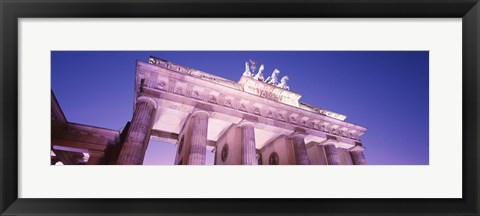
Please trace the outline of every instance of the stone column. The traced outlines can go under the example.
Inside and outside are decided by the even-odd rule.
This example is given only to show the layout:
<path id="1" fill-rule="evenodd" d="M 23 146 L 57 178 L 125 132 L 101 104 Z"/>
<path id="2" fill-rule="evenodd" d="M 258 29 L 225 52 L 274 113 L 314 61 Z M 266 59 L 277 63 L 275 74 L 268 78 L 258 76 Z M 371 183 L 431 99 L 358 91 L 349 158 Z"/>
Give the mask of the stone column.
<path id="1" fill-rule="evenodd" d="M 310 165 L 310 160 L 309 160 L 307 152 L 305 143 L 304 138 L 306 135 L 307 134 L 296 132 L 295 132 L 289 137 L 291 138 L 294 150 L 296 163 L 298 165 Z"/>
<path id="2" fill-rule="evenodd" d="M 104 154 L 101 152 L 89 152 L 89 157 L 87 163 L 87 165 L 99 165 L 101 164 L 104 157 Z"/>
<path id="3" fill-rule="evenodd" d="M 364 147 L 360 146 L 356 146 L 349 150 L 351 155 L 352 161 L 354 165 L 365 165 L 367 164 L 366 159 L 363 152 L 364 151 Z"/>
<path id="4" fill-rule="evenodd" d="M 243 120 L 243 121 L 238 124 L 238 125 L 241 129 L 242 138 L 241 139 L 242 165 L 258 165 L 258 162 L 256 154 L 256 146 L 255 139 L 254 126 L 255 126 L 253 122 Z"/>
<path id="5" fill-rule="evenodd" d="M 339 165 L 341 164 L 339 155 L 338 154 L 335 144 L 331 143 L 327 143 L 323 145 L 325 151 L 326 157 L 329 166 L 330 165 Z"/>
<path id="6" fill-rule="evenodd" d="M 128 133 L 122 148 L 119 155 L 117 162 L 118 165 L 140 165 L 143 163 L 144 155 L 144 147 L 148 144 L 149 138 L 147 135 L 151 129 L 151 120 L 157 107 L 156 101 L 152 98 L 144 96 L 140 96 L 137 100 L 136 106 L 130 126 Z"/>
<path id="7" fill-rule="evenodd" d="M 203 165 L 205 164 L 207 140 L 208 126 L 208 119 L 210 115 L 207 111 L 201 110 L 196 110 L 192 115 L 192 122 L 193 120 L 191 131 L 191 140 L 190 149 L 188 157 L 188 165 Z"/>

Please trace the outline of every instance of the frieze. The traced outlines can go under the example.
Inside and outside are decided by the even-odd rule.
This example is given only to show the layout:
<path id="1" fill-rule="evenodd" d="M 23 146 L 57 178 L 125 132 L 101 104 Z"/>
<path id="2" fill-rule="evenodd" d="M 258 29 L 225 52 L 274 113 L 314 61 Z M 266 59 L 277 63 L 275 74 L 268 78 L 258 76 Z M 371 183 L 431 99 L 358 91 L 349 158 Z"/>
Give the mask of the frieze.
<path id="1" fill-rule="evenodd" d="M 231 99 L 227 99 L 225 102 L 225 105 L 228 107 L 233 108 L 232 104 Z"/>
<path id="2" fill-rule="evenodd" d="M 175 93 L 180 95 L 184 95 L 182 88 L 177 88 L 175 91 Z"/>
<path id="3" fill-rule="evenodd" d="M 213 82 L 226 86 L 236 89 L 238 89 L 238 85 L 234 82 L 227 79 L 209 74 L 198 70 L 183 66 L 161 59 L 151 56 L 149 59 L 149 64 L 155 65 L 164 68 L 180 73 L 187 74 L 191 76 L 212 82 Z"/>
<path id="4" fill-rule="evenodd" d="M 214 95 L 210 95 L 210 97 L 208 101 L 210 103 L 216 104 L 217 103 L 217 99 Z"/>
<path id="5" fill-rule="evenodd" d="M 254 114 L 260 115 L 260 111 L 258 107 L 255 107 L 254 112 Z"/>
<path id="6" fill-rule="evenodd" d="M 270 110 L 268 110 L 264 115 L 269 118 L 277 119 L 279 121 L 299 125 L 339 136 L 355 139 L 359 139 L 355 136 L 351 132 L 347 134 L 345 128 L 337 130 L 338 125 L 332 125 L 327 122 L 319 123 L 321 122 L 315 123 L 316 119 L 315 121 L 309 120 L 305 116 L 301 117 L 296 113 L 290 113 L 292 114 L 278 112 Z M 205 101 L 214 104 L 219 104 L 230 108 L 234 108 L 233 105 L 234 98 L 230 96 L 223 95 L 215 92 L 208 93 L 208 100 Z M 197 99 L 201 99 L 202 98 L 201 94 L 198 89 L 194 88 L 190 87 L 182 87 L 186 84 L 176 83 L 177 86 L 174 91 L 170 91 L 173 93 Z M 240 105 L 238 109 L 245 112 L 251 112 L 256 115 L 262 116 L 261 109 L 258 105 L 250 105 L 250 102 L 243 99 L 239 101 Z M 157 89 L 166 90 L 166 86 L 172 86 L 162 81 L 156 85 Z M 220 97 L 225 98 L 220 101 L 219 100 Z M 276 113 L 276 118 L 274 117 L 274 113 Z M 330 127 L 326 126 L 327 123 Z M 188 91 L 191 88 L 193 90 Z"/>
<path id="7" fill-rule="evenodd" d="M 268 117 L 271 118 L 273 118 L 273 115 L 272 111 L 269 111 L 268 113 Z"/>
<path id="8" fill-rule="evenodd" d="M 246 105 L 245 104 L 241 104 L 240 109 L 243 111 L 247 111 Z"/>
<path id="9" fill-rule="evenodd" d="M 343 121 L 345 120 L 347 116 L 329 111 L 315 107 L 312 106 L 304 103 L 300 103 L 299 106 L 299 108 L 313 112 L 319 113 L 329 117 L 332 118 Z"/>
<path id="10" fill-rule="evenodd" d="M 160 82 L 157 86 L 157 88 L 162 90 L 165 89 L 166 85 L 166 83 L 162 81 L 163 82 Z"/>

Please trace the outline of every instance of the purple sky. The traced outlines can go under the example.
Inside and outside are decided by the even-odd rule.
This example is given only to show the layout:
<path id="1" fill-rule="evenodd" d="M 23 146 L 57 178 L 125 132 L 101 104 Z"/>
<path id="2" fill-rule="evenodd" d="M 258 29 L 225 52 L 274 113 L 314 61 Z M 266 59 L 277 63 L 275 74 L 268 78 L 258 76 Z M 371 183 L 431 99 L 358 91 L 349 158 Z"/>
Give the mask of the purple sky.
<path id="1" fill-rule="evenodd" d="M 288 75 L 291 90 L 301 94 L 301 102 L 346 115 L 346 121 L 369 128 L 361 140 L 366 147 L 365 154 L 368 164 L 429 164 L 429 141 L 428 137 L 429 127 L 429 63 L 429 51 L 266 51 L 163 51 L 159 52 L 147 51 L 136 52 L 128 51 L 52 51 L 52 88 L 66 116 L 68 121 L 119 130 L 131 119 L 134 99 L 135 61 L 139 60 L 147 62 L 150 55 L 154 56 L 235 81 L 239 80 L 244 70 L 244 62 L 251 58 L 265 65 L 265 75 L 269 76 L 273 68 L 279 68 L 281 76 Z M 145 159 L 145 164 L 173 164 L 176 150 L 175 145 L 151 141 Z M 213 164 L 213 154 L 209 153 L 207 157 L 207 164 Z"/>

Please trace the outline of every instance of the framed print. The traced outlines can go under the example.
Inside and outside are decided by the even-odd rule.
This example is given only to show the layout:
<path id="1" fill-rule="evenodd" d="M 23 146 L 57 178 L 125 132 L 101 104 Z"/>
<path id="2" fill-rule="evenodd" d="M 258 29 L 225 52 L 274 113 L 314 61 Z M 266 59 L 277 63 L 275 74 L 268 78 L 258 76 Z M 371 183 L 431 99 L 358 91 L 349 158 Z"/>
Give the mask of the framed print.
<path id="1" fill-rule="evenodd" d="M 478 215 L 478 154 L 478 36 L 479 6 L 477 1 L 374 1 L 271 1 L 267 2 L 203 1 L 196 2 L 184 1 L 40 1 L 2 1 L 1 84 L 1 215 L 43 215 L 47 214 L 86 215 L 248 214 L 291 215 L 305 214 L 326 215 Z"/>

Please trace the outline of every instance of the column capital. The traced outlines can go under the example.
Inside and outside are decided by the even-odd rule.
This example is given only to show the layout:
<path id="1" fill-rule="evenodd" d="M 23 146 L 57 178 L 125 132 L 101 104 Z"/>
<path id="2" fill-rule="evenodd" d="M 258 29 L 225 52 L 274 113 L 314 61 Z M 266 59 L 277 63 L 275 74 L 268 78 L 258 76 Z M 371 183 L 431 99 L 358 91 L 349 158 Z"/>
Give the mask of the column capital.
<path id="1" fill-rule="evenodd" d="M 298 138 L 296 137 L 301 138 L 305 138 L 303 137 L 307 136 L 307 134 L 299 132 L 294 132 L 287 137 L 289 138 Z"/>
<path id="2" fill-rule="evenodd" d="M 322 142 L 317 145 L 322 146 L 332 145 L 336 147 L 338 142 L 339 141 L 331 140 L 326 140 Z"/>
<path id="3" fill-rule="evenodd" d="M 367 163 L 366 158 L 365 160 L 364 152 L 363 154 L 364 147 L 360 145 L 358 145 L 354 147 L 349 149 L 350 154 L 352 159 L 353 164 L 356 165 L 366 165 Z"/>
<path id="4" fill-rule="evenodd" d="M 303 138 L 308 135 L 305 129 L 301 128 L 295 128 L 294 132 L 288 136 L 290 137 L 288 138 L 294 138 L 298 137 Z"/>
<path id="5" fill-rule="evenodd" d="M 204 110 L 196 108 L 196 110 L 195 108 L 191 115 L 192 117 L 198 114 L 203 113 L 207 115 L 209 117 L 211 116 L 211 112 Z"/>
<path id="6" fill-rule="evenodd" d="M 152 97 L 143 95 L 141 97 L 140 95 L 137 99 L 137 103 L 139 101 L 146 101 L 152 104 L 156 110 L 158 107 L 158 105 L 157 100 Z"/>
<path id="7" fill-rule="evenodd" d="M 244 119 L 242 120 L 237 124 L 237 128 L 238 127 L 250 126 L 255 127 L 255 123 L 253 121 L 249 121 L 249 120 Z"/>
<path id="8" fill-rule="evenodd" d="M 358 145 L 356 146 L 355 146 L 351 148 L 348 149 L 349 152 L 363 152 L 365 148 L 365 147 Z"/>
<path id="9" fill-rule="evenodd" d="M 334 142 L 329 142 L 329 140 L 325 141 L 327 142 L 324 142 L 323 146 L 328 164 L 329 165 L 340 165 L 341 163 L 340 157 L 338 152 L 337 151 L 338 148 Z"/>

